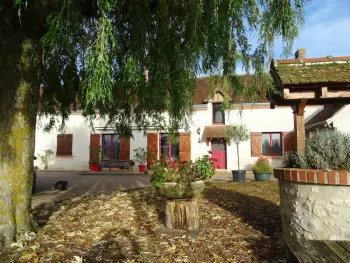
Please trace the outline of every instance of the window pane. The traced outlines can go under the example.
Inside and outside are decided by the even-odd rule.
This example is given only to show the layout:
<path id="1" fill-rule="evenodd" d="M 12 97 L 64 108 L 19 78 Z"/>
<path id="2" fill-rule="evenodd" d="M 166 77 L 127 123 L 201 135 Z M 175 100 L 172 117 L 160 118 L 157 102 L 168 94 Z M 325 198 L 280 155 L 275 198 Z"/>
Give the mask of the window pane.
<path id="1" fill-rule="evenodd" d="M 280 155 L 282 152 L 281 141 L 281 137 L 279 133 L 273 133 L 272 136 L 272 154 L 276 155 Z"/>
<path id="2" fill-rule="evenodd" d="M 113 159 L 119 159 L 120 146 L 119 141 L 119 136 L 117 135 L 113 135 Z"/>
<path id="3" fill-rule="evenodd" d="M 219 150 L 224 152 L 225 150 L 225 140 L 224 139 L 220 139 L 219 144 Z"/>
<path id="4" fill-rule="evenodd" d="M 213 107 L 214 115 L 214 122 L 217 123 L 224 123 L 224 113 L 221 108 L 221 105 L 215 105 L 214 103 Z"/>
<path id="5" fill-rule="evenodd" d="M 262 154 L 265 155 L 269 155 L 271 154 L 270 149 L 270 134 L 263 133 L 262 136 Z"/>
<path id="6" fill-rule="evenodd" d="M 168 160 L 169 150 L 168 135 L 166 134 L 161 134 L 160 138 L 161 140 L 160 144 L 161 146 L 161 160 Z"/>
<path id="7" fill-rule="evenodd" d="M 103 138 L 104 141 L 103 142 L 104 147 L 103 150 L 103 159 L 105 159 L 109 160 L 110 158 L 111 146 L 110 148 L 111 142 L 111 135 L 104 135 Z"/>
<path id="8" fill-rule="evenodd" d="M 171 144 L 171 161 L 174 162 L 178 161 L 179 159 L 179 145 L 178 143 L 176 144 Z"/>
<path id="9" fill-rule="evenodd" d="M 213 139 L 212 142 L 212 151 L 216 151 L 214 152 L 218 151 L 218 139 Z"/>

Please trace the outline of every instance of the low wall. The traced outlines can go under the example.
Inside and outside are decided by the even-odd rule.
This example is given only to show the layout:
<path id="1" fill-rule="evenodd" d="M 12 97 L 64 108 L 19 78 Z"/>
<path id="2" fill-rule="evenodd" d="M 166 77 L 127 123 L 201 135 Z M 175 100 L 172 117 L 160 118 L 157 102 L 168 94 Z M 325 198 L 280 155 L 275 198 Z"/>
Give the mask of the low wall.
<path id="1" fill-rule="evenodd" d="M 274 176 L 279 179 L 280 195 L 281 200 L 280 203 L 283 228 L 285 238 L 292 238 L 314 240 L 346 240 L 350 241 L 350 171 L 328 171 L 300 169 L 285 169 L 274 169 Z"/>

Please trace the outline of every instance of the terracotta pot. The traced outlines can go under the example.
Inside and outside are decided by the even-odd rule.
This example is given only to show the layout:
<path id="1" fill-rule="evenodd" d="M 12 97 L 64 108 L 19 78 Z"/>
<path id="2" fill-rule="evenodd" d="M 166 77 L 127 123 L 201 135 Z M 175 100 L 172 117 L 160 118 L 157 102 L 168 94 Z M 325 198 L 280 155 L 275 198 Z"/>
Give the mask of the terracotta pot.
<path id="1" fill-rule="evenodd" d="M 140 173 L 144 173 L 146 169 L 146 165 L 138 165 L 139 171 Z"/>
<path id="2" fill-rule="evenodd" d="M 166 183 L 162 184 L 160 187 L 156 187 L 156 192 L 157 190 L 158 194 L 169 199 L 187 199 L 192 198 L 200 194 L 204 189 L 204 181 L 194 181 L 196 182 L 186 183 L 172 183 L 174 182 Z"/>
<path id="3" fill-rule="evenodd" d="M 94 164 L 90 164 L 89 167 L 91 171 L 95 171 L 100 172 L 101 170 L 101 169 L 100 165 Z"/>

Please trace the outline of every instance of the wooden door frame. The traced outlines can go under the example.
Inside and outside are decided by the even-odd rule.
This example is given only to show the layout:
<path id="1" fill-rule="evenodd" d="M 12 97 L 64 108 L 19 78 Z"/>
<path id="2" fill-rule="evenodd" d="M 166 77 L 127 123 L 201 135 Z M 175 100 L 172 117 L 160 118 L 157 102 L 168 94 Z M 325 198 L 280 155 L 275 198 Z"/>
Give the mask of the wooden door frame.
<path id="1" fill-rule="evenodd" d="M 112 151 L 111 150 L 109 154 L 110 160 L 112 160 L 114 159 L 110 157 L 113 157 L 113 136 L 118 136 L 119 142 L 119 149 L 120 147 L 120 136 L 117 134 L 111 134 L 107 133 L 109 134 L 101 134 L 102 140 L 102 157 L 105 157 L 104 156 L 104 136 L 108 135 L 111 136 L 110 144 L 110 148 Z M 119 154 L 120 154 L 120 148 L 118 153 Z M 120 158 L 118 155 L 118 161 Z M 101 158 L 103 159 L 105 158 L 103 158 Z"/>
<path id="2" fill-rule="evenodd" d="M 170 140 L 169 135 L 168 133 L 159 133 L 158 136 L 158 150 L 159 154 L 157 155 L 159 155 L 158 160 L 160 160 L 161 154 L 161 136 L 165 134 L 168 135 L 168 163 L 170 164 L 174 164 L 177 162 L 172 162 L 171 160 L 172 154 L 171 156 L 172 150 L 172 145 Z M 180 159 L 180 152 L 179 154 L 179 161 Z M 180 145 L 179 146 L 180 148 Z"/>
<path id="3" fill-rule="evenodd" d="M 212 141 L 214 140 L 218 140 L 223 139 L 225 143 L 224 142 L 225 152 L 224 150 L 225 154 L 224 160 L 225 162 L 225 168 L 218 168 L 221 169 L 227 169 L 227 142 L 225 138 L 211 138 L 211 151 L 214 152 L 213 150 L 213 146 Z"/>

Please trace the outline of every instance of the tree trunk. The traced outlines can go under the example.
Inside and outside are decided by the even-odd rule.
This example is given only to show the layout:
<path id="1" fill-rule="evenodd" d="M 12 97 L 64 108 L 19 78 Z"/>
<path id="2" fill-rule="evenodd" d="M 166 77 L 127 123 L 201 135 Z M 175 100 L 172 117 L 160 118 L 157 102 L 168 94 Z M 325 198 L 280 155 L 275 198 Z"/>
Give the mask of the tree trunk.
<path id="1" fill-rule="evenodd" d="M 239 144 L 236 145 L 237 147 L 236 146 L 237 150 L 237 154 L 238 166 L 238 170 L 240 170 L 240 164 L 239 151 Z"/>
<path id="2" fill-rule="evenodd" d="M 192 199 L 188 200 L 178 199 L 180 200 L 166 200 L 166 227 L 170 229 L 178 229 L 189 230 L 193 231 L 198 229 L 199 225 L 199 211 L 196 199 Z"/>
<path id="3" fill-rule="evenodd" d="M 34 55 L 34 51 L 37 41 L 23 36 L 23 32 L 16 25 L 8 29 L 0 27 L 0 133 L 0 247 L 7 245 L 16 240 L 19 240 L 23 233 L 33 230 L 33 222 L 31 214 L 31 190 L 33 179 L 33 159 L 35 143 L 35 135 L 36 117 L 38 109 L 39 91 L 39 67 L 35 65 Z"/>

